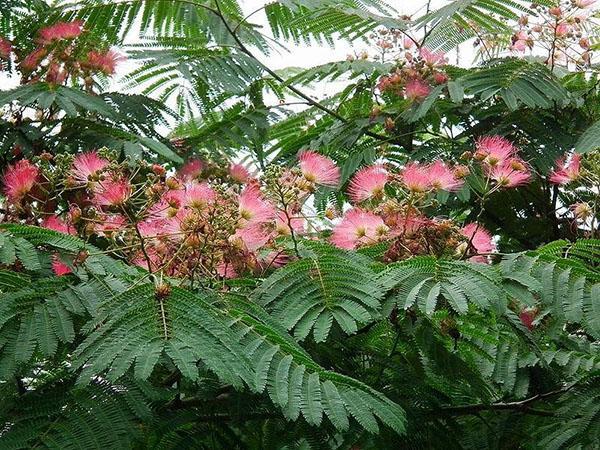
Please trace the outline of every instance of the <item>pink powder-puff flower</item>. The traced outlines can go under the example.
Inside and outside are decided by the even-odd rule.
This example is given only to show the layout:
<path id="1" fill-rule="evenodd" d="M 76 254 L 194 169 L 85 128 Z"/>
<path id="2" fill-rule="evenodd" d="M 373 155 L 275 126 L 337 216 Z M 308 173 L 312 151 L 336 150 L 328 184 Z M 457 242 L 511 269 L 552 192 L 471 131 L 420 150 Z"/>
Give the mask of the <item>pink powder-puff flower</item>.
<path id="1" fill-rule="evenodd" d="M 185 206 L 198 209 L 202 209 L 215 200 L 216 194 L 214 190 L 206 183 L 193 182 L 186 185 L 183 198 Z"/>
<path id="2" fill-rule="evenodd" d="M 70 234 L 72 235 L 76 234 L 75 230 L 61 218 L 56 215 L 52 215 L 45 218 L 42 222 L 42 227 L 45 228 L 56 231 L 66 234 Z"/>
<path id="3" fill-rule="evenodd" d="M 104 73 L 106 75 L 111 75 L 115 73 L 116 67 L 117 65 L 126 60 L 126 57 L 114 50 L 110 49 L 109 51 L 103 52 L 92 51 L 88 52 L 86 60 L 81 64 L 87 68 Z"/>
<path id="4" fill-rule="evenodd" d="M 415 45 L 415 42 L 411 39 L 409 37 L 405 37 L 403 40 L 403 47 L 406 51 L 407 50 L 411 48 Z"/>
<path id="5" fill-rule="evenodd" d="M 349 210 L 345 213 L 341 221 L 333 230 L 330 240 L 335 246 L 345 249 L 353 249 L 359 246 L 373 244 L 384 238 L 388 230 L 382 218 L 370 212 L 357 208 Z"/>
<path id="6" fill-rule="evenodd" d="M 571 160 L 567 163 L 565 157 L 559 158 L 556 162 L 556 169 L 551 172 L 550 177 L 550 181 L 555 184 L 559 184 L 563 185 L 578 179 L 580 175 L 580 169 L 581 157 L 578 153 L 572 154 Z"/>
<path id="7" fill-rule="evenodd" d="M 50 44 L 54 41 L 74 39 L 82 33 L 83 29 L 83 21 L 74 21 L 72 22 L 59 22 L 53 25 L 44 28 L 39 31 L 39 42 L 44 45 Z"/>
<path id="8" fill-rule="evenodd" d="M 441 65 L 446 64 L 447 60 L 443 52 L 433 52 L 423 46 L 419 51 L 420 56 L 427 64 L 432 65 Z"/>
<path id="9" fill-rule="evenodd" d="M 381 195 L 388 180 L 388 172 L 383 165 L 375 165 L 365 167 L 360 170 L 354 175 L 349 184 L 348 193 L 352 201 L 356 203 L 381 196 Z"/>
<path id="10" fill-rule="evenodd" d="M 408 163 L 402 171 L 401 178 L 402 182 L 410 192 L 426 192 L 431 188 L 429 172 L 429 168 L 425 166 L 415 163 Z"/>
<path id="11" fill-rule="evenodd" d="M 480 225 L 476 223 L 470 223 L 461 228 L 461 234 L 469 240 L 470 244 L 476 251 L 479 255 L 470 258 L 472 261 L 484 263 L 487 261 L 486 254 L 491 253 L 495 251 L 495 246 L 493 242 L 491 233 Z"/>
<path id="12" fill-rule="evenodd" d="M 178 172 L 181 178 L 185 180 L 191 180 L 197 178 L 201 173 L 203 169 L 203 164 L 201 160 L 195 159 L 191 159 L 185 164 L 180 168 Z"/>
<path id="13" fill-rule="evenodd" d="M 525 52 L 528 46 L 526 40 L 522 40 L 521 39 L 514 41 L 514 43 L 510 46 L 510 50 L 521 53 Z"/>
<path id="14" fill-rule="evenodd" d="M 271 238 L 271 234 L 265 230 L 261 223 L 253 223 L 241 228 L 237 229 L 235 233 L 230 238 L 231 243 L 243 249 L 253 252 L 264 246 Z"/>
<path id="15" fill-rule="evenodd" d="M 561 23 L 556 26 L 555 31 L 556 36 L 560 38 L 565 36 L 569 33 L 571 29 L 569 25 L 566 23 Z"/>
<path id="16" fill-rule="evenodd" d="M 9 165 L 3 177 L 4 192 L 11 203 L 18 204 L 32 189 L 39 180 L 39 169 L 35 166 L 31 164 L 27 159 L 18 161 L 15 165 Z"/>
<path id="17" fill-rule="evenodd" d="M 0 58 L 3 59 L 9 59 L 10 55 L 12 51 L 12 43 L 8 40 L 1 37 L 0 38 Z"/>
<path id="18" fill-rule="evenodd" d="M 122 215 L 118 214 L 110 214 L 106 215 L 102 215 L 99 221 L 95 223 L 94 229 L 97 234 L 101 236 L 109 236 L 122 230 L 126 228 L 128 224 L 128 220 Z"/>
<path id="19" fill-rule="evenodd" d="M 517 187 L 528 183 L 531 177 L 530 171 L 524 161 L 518 158 L 513 158 L 503 162 L 502 164 L 492 167 L 488 172 L 488 176 L 500 186 L 506 188 Z"/>
<path id="20" fill-rule="evenodd" d="M 456 171 L 446 166 L 443 162 L 438 160 L 427 167 L 427 175 L 430 185 L 437 190 L 443 190 L 451 192 L 456 191 L 461 188 L 464 181 L 456 177 Z"/>
<path id="21" fill-rule="evenodd" d="M 485 136 L 478 139 L 476 143 L 476 149 L 475 158 L 490 166 L 494 166 L 514 157 L 517 152 L 516 147 L 509 141 L 503 137 L 499 136 Z"/>
<path id="22" fill-rule="evenodd" d="M 388 236 L 391 238 L 401 236 L 411 235 L 415 233 L 425 226 L 434 222 L 430 219 L 417 213 L 411 213 L 405 214 L 397 213 L 395 214 L 384 217 L 384 222 L 390 229 Z"/>
<path id="23" fill-rule="evenodd" d="M 98 156 L 97 152 L 93 151 L 78 154 L 74 159 L 70 173 L 75 180 L 81 183 L 87 183 L 92 180 L 94 176 L 98 175 L 110 164 L 107 160 Z"/>
<path id="24" fill-rule="evenodd" d="M 304 151 L 298 156 L 301 171 L 305 178 L 309 181 L 320 185 L 334 187 L 338 185 L 340 178 L 340 170 L 333 160 L 329 158 L 312 151 Z"/>
<path id="25" fill-rule="evenodd" d="M 537 308 L 524 308 L 519 314 L 519 318 L 522 324 L 530 330 L 533 330 L 534 326 L 533 322 L 534 322 L 537 316 L 538 312 Z"/>
<path id="26" fill-rule="evenodd" d="M 441 85 L 439 84 L 444 84 L 449 81 L 449 77 L 446 73 L 442 72 L 436 72 L 433 74 L 433 78 L 436 84 Z"/>
<path id="27" fill-rule="evenodd" d="M 129 199 L 132 193 L 132 187 L 128 180 L 105 180 L 95 186 L 94 199 L 95 203 L 101 206 L 121 206 Z"/>
<path id="28" fill-rule="evenodd" d="M 72 273 L 72 272 L 71 268 L 60 260 L 58 255 L 53 255 L 52 257 L 52 261 L 51 263 L 53 271 L 54 272 L 56 276 L 63 276 Z"/>
<path id="29" fill-rule="evenodd" d="M 287 236 L 291 235 L 292 229 L 295 235 L 304 233 L 304 218 L 295 215 L 291 213 L 286 214 L 284 211 L 278 211 L 276 215 L 275 230 L 279 236 Z"/>
<path id="30" fill-rule="evenodd" d="M 273 250 L 263 257 L 260 258 L 258 262 L 262 270 L 266 270 L 272 268 L 279 268 L 285 265 L 290 262 L 290 257 L 285 253 L 281 251 Z"/>
<path id="31" fill-rule="evenodd" d="M 431 87 L 425 82 L 419 79 L 410 79 L 406 84 L 404 92 L 407 99 L 414 101 L 418 101 L 422 100 L 428 96 L 431 91 Z"/>
<path id="32" fill-rule="evenodd" d="M 237 278 L 238 274 L 232 264 L 224 261 L 220 261 L 216 268 L 217 273 L 220 277 L 230 279 Z"/>
<path id="33" fill-rule="evenodd" d="M 40 65 L 41 61 L 45 58 L 47 54 L 47 50 L 44 48 L 38 48 L 29 54 L 24 58 L 20 64 L 20 67 L 24 70 L 30 72 L 34 70 Z"/>
<path id="34" fill-rule="evenodd" d="M 241 184 L 245 183 L 249 181 L 251 177 L 249 172 L 247 168 L 240 164 L 231 164 L 229 167 L 229 174 L 232 179 L 236 182 Z"/>
<path id="35" fill-rule="evenodd" d="M 255 184 L 247 185 L 239 196 L 239 214 L 244 223 L 253 224 L 266 222 L 272 220 L 275 215 L 275 210 L 272 204 L 263 198 L 260 188 Z"/>
<path id="36" fill-rule="evenodd" d="M 594 211 L 590 204 L 586 202 L 579 202 L 570 206 L 569 209 L 574 213 L 575 218 L 583 221 L 587 221 L 594 213 Z"/>
<path id="37" fill-rule="evenodd" d="M 575 0 L 574 3 L 578 8 L 583 9 L 587 8 L 587 7 L 592 5 L 597 2 L 595 1 L 597 0 Z"/>

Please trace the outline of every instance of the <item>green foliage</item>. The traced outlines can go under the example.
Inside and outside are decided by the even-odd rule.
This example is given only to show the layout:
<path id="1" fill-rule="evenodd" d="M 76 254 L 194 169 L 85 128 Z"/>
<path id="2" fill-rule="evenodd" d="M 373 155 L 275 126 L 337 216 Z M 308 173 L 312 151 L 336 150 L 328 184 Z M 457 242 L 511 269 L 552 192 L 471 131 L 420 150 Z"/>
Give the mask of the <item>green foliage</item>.
<path id="1" fill-rule="evenodd" d="M 254 299 L 263 306 L 289 330 L 294 330 L 294 336 L 300 340 L 305 339 L 311 331 L 316 342 L 322 342 L 328 339 L 334 321 L 345 334 L 354 334 L 359 327 L 377 319 L 383 289 L 377 282 L 373 273 L 360 260 L 351 258 L 336 250 L 324 249 L 322 253 L 288 264 L 265 280 L 254 293 Z"/>

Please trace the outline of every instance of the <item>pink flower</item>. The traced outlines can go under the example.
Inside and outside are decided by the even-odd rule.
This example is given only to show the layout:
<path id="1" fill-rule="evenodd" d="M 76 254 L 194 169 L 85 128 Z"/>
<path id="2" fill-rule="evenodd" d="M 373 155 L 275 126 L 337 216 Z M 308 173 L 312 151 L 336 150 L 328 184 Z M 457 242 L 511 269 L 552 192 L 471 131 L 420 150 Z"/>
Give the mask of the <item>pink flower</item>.
<path id="1" fill-rule="evenodd" d="M 419 101 L 423 99 L 428 96 L 431 91 L 430 85 L 419 79 L 411 79 L 406 83 L 405 90 L 405 95 L 409 100 L 414 101 Z"/>
<path id="2" fill-rule="evenodd" d="M 309 181 L 321 185 L 335 187 L 339 183 L 340 175 L 340 171 L 336 164 L 329 158 L 321 155 L 313 151 L 305 151 L 300 154 L 298 158 L 300 162 L 300 168 L 304 177 Z"/>
<path id="3" fill-rule="evenodd" d="M 267 201 L 263 197 L 257 184 L 252 184 L 245 187 L 239 197 L 239 213 L 241 218 L 245 224 L 252 224 L 263 223 L 272 220 L 275 215 L 275 208 Z"/>
<path id="4" fill-rule="evenodd" d="M 442 84 L 446 83 L 449 79 L 449 77 L 446 73 L 442 72 L 436 72 L 433 74 L 433 78 L 436 84 Z"/>
<path id="5" fill-rule="evenodd" d="M 580 168 L 581 156 L 577 153 L 575 153 L 567 165 L 565 157 L 559 158 L 556 162 L 556 169 L 551 172 L 550 177 L 550 182 L 557 184 L 566 184 L 579 178 L 580 174 Z"/>
<path id="6" fill-rule="evenodd" d="M 73 162 L 72 167 L 70 172 L 74 179 L 81 183 L 87 183 L 92 180 L 93 176 L 97 175 L 107 167 L 109 163 L 106 159 L 99 157 L 96 151 L 91 151 L 89 152 L 82 153 L 76 156 Z"/>
<path id="7" fill-rule="evenodd" d="M 185 206 L 200 209 L 205 207 L 216 199 L 216 192 L 206 183 L 191 182 L 185 186 L 184 200 Z"/>
<path id="8" fill-rule="evenodd" d="M 416 163 L 408 163 L 402 171 L 401 177 L 403 184 L 412 192 L 425 192 L 431 188 L 430 181 L 429 171 L 427 167 Z"/>
<path id="9" fill-rule="evenodd" d="M 419 52 L 420 57 L 429 65 L 446 64 L 447 60 L 443 52 L 434 52 L 424 47 L 422 47 Z"/>
<path id="10" fill-rule="evenodd" d="M 407 37 L 406 36 L 403 40 L 403 47 L 404 49 L 408 49 L 412 48 L 415 44 L 413 40 Z"/>
<path id="11" fill-rule="evenodd" d="M 234 181 L 242 184 L 247 182 L 251 178 L 248 170 L 243 165 L 239 164 L 231 164 L 229 168 L 229 175 Z"/>
<path id="12" fill-rule="evenodd" d="M 132 188 L 128 180 L 106 180 L 99 183 L 96 187 L 94 195 L 95 203 L 101 206 L 119 206 L 124 204 L 130 197 L 132 193 Z"/>
<path id="13" fill-rule="evenodd" d="M 534 309 L 523 309 L 519 314 L 519 318 L 523 325 L 525 326 L 531 331 L 534 327 L 533 323 L 536 317 L 538 312 L 536 308 L 532 308 Z"/>
<path id="14" fill-rule="evenodd" d="M 194 179 L 200 175 L 203 169 L 203 164 L 201 160 L 195 159 L 191 159 L 179 169 L 179 175 L 185 180 L 190 180 Z"/>
<path id="15" fill-rule="evenodd" d="M 427 175 L 430 185 L 437 190 L 443 190 L 451 192 L 459 189 L 463 186 L 463 181 L 457 178 L 454 170 L 445 165 L 443 162 L 438 160 L 427 167 Z"/>
<path id="16" fill-rule="evenodd" d="M 515 146 L 508 140 L 500 136 L 485 136 L 478 139 L 476 143 L 476 150 L 475 157 L 490 166 L 494 166 L 503 162 L 508 159 L 512 158 L 516 154 L 517 150 Z"/>
<path id="17" fill-rule="evenodd" d="M 348 193 L 352 201 L 357 203 L 380 196 L 383 192 L 383 190 L 388 179 L 388 173 L 383 165 L 374 165 L 365 167 L 358 171 L 353 177 L 349 184 Z"/>
<path id="18" fill-rule="evenodd" d="M 526 51 L 527 47 L 527 41 L 518 39 L 509 48 L 513 51 L 520 52 L 522 53 Z"/>
<path id="19" fill-rule="evenodd" d="M 234 235 L 230 236 L 230 241 L 235 245 L 237 245 L 251 252 L 253 252 L 264 246 L 271 238 L 271 234 L 263 229 L 263 224 L 259 223 L 252 223 L 244 227 L 237 229 Z"/>
<path id="20" fill-rule="evenodd" d="M 103 215 L 98 222 L 94 225 L 94 230 L 98 235 L 102 236 L 106 236 L 116 232 L 118 232 L 126 228 L 128 224 L 127 219 L 123 215 L 117 214 L 112 214 L 110 215 Z"/>
<path id="21" fill-rule="evenodd" d="M 502 164 L 492 167 L 488 172 L 489 177 L 502 187 L 509 188 L 520 186 L 527 183 L 530 179 L 531 175 L 525 163 L 520 158 L 513 158 L 503 162 Z"/>
<path id="22" fill-rule="evenodd" d="M 15 165 L 9 165 L 3 177 L 4 191 L 9 201 L 15 204 L 19 203 L 32 189 L 38 180 L 39 174 L 39 169 L 33 165 L 26 159 L 18 161 Z"/>
<path id="23" fill-rule="evenodd" d="M 330 239 L 332 243 L 338 247 L 346 249 L 352 249 L 362 245 L 374 244 L 380 240 L 386 235 L 388 228 L 384 223 L 382 218 L 370 212 L 356 208 L 350 210 L 345 213 L 341 221 L 334 229 Z"/>
<path id="24" fill-rule="evenodd" d="M 23 70 L 27 71 L 31 71 L 35 70 L 43 59 L 47 54 L 47 50 L 43 48 L 38 48 L 24 58 L 20 65 Z"/>
<path id="25" fill-rule="evenodd" d="M 390 231 L 388 235 L 390 238 L 400 236 L 409 235 L 413 234 L 423 227 L 433 223 L 431 219 L 413 212 L 411 213 L 397 213 L 384 217 L 384 221 L 387 226 L 390 227 Z"/>
<path id="26" fill-rule="evenodd" d="M 588 7 L 589 6 L 593 5 L 596 1 L 597 0 L 575 0 L 574 3 L 577 7 L 583 9 Z"/>
<path id="27" fill-rule="evenodd" d="M 566 23 L 561 23 L 556 26 L 555 33 L 557 37 L 562 37 L 566 36 L 569 32 L 570 30 L 570 26 Z"/>
<path id="28" fill-rule="evenodd" d="M 487 260 L 484 254 L 495 252 L 495 246 L 493 243 L 491 233 L 480 225 L 476 223 L 470 223 L 461 228 L 461 234 L 467 238 L 474 249 L 480 254 L 470 258 L 472 261 L 485 263 Z"/>
<path id="29" fill-rule="evenodd" d="M 304 233 L 304 218 L 296 216 L 289 212 L 287 216 L 284 211 L 278 211 L 276 217 L 275 229 L 277 233 L 281 236 L 287 236 L 291 235 L 292 229 L 296 235 Z M 292 226 L 290 231 L 290 224 Z M 289 214 L 289 220 L 287 219 Z"/>
<path id="30" fill-rule="evenodd" d="M 5 59 L 9 59 L 10 55 L 12 51 L 12 43 L 8 40 L 1 37 L 0 38 L 0 58 Z"/>
<path id="31" fill-rule="evenodd" d="M 42 223 L 42 227 L 56 231 L 66 234 L 70 234 L 72 235 L 76 234 L 74 229 L 69 225 L 65 221 L 56 215 L 52 215 L 45 218 Z"/>
<path id="32" fill-rule="evenodd" d="M 56 276 L 63 276 L 73 272 L 72 271 L 71 268 L 60 260 L 58 255 L 53 255 L 52 257 L 52 261 L 51 263 L 53 271 L 54 272 Z"/>
<path id="33" fill-rule="evenodd" d="M 60 22 L 40 30 L 39 35 L 39 42 L 44 45 L 52 43 L 53 41 L 62 40 L 73 39 L 79 36 L 83 30 L 83 21 L 74 21 L 72 22 Z"/>
<path id="34" fill-rule="evenodd" d="M 68 73 L 64 68 L 57 64 L 51 63 L 46 73 L 46 81 L 51 84 L 61 84 L 67 79 Z"/>
<path id="35" fill-rule="evenodd" d="M 224 278 L 231 279 L 238 277 L 238 274 L 231 263 L 228 263 L 224 261 L 222 261 L 216 266 L 217 273 L 220 277 Z"/>
<path id="36" fill-rule="evenodd" d="M 118 64 L 126 60 L 125 56 L 111 49 L 105 52 L 89 51 L 87 57 L 83 64 L 87 68 L 94 70 L 99 71 L 107 75 L 111 75 L 115 73 L 116 67 Z"/>

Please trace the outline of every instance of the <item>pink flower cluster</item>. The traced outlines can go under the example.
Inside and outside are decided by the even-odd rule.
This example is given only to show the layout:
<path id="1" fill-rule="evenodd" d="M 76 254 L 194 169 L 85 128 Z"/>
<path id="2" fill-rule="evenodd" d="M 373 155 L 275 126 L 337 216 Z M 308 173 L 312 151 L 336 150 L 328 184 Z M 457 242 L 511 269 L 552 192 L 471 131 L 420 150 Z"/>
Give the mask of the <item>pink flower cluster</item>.
<path id="1" fill-rule="evenodd" d="M 89 75 L 101 73 L 111 75 L 115 73 L 116 66 L 126 58 L 113 49 L 103 50 L 90 47 L 90 41 L 78 39 L 85 31 L 84 24 L 81 20 L 70 22 L 59 22 L 41 29 L 33 39 L 38 47 L 28 53 L 0 36 L 0 59 L 9 59 L 14 54 L 24 82 L 45 81 L 52 84 L 63 84 L 69 79 L 81 78 L 89 89 L 90 80 Z"/>
<path id="2" fill-rule="evenodd" d="M 544 55 L 546 64 L 553 67 L 558 64 L 566 67 L 570 66 L 589 66 L 591 62 L 591 42 L 589 33 L 596 25 L 590 21 L 594 18 L 594 12 L 589 9 L 597 2 L 593 0 L 575 0 L 570 2 L 564 2 L 559 6 L 544 6 L 533 3 L 531 7 L 535 11 L 535 15 L 531 16 L 524 15 L 517 20 L 516 28 L 510 39 L 509 49 L 512 53 L 523 54 L 529 49 L 533 55 Z M 476 44 L 483 46 L 486 53 L 491 53 L 496 48 L 501 48 L 503 44 L 496 34 L 477 39 Z"/>
<path id="3" fill-rule="evenodd" d="M 511 188 L 520 186 L 528 183 L 531 177 L 531 172 L 527 163 L 518 156 L 518 150 L 511 142 L 504 138 L 499 136 L 486 136 L 477 140 L 474 159 L 479 162 L 486 177 L 495 184 L 496 188 Z"/>
<path id="4" fill-rule="evenodd" d="M 408 50 L 391 73 L 380 78 L 377 87 L 382 92 L 387 92 L 403 96 L 411 102 L 419 102 L 425 99 L 430 93 L 433 86 L 444 84 L 448 81 L 448 77 L 443 68 L 447 61 L 444 54 L 431 51 L 423 47 L 415 54 Z"/>

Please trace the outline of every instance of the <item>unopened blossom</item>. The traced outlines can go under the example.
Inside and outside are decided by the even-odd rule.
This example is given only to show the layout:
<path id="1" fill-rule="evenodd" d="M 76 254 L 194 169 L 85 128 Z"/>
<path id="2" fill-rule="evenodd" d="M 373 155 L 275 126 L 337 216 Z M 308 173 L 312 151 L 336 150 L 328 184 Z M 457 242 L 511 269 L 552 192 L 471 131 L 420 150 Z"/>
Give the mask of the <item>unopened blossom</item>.
<path id="1" fill-rule="evenodd" d="M 460 189 L 464 182 L 456 176 L 456 172 L 441 161 L 438 160 L 427 167 L 426 173 L 430 186 L 437 190 L 443 190 L 451 192 Z"/>
<path id="2" fill-rule="evenodd" d="M 475 158 L 490 166 L 494 166 L 500 164 L 516 155 L 517 151 L 516 147 L 508 140 L 500 136 L 485 136 L 478 139 L 476 143 L 476 147 Z"/>
<path id="3" fill-rule="evenodd" d="M 109 165 L 109 161 L 100 157 L 96 151 L 91 151 L 83 153 L 77 155 L 74 160 L 69 174 L 77 181 L 81 183 L 87 183 L 90 181 L 96 181 L 99 174 Z"/>
<path id="4" fill-rule="evenodd" d="M 132 193 L 132 187 L 128 180 L 106 180 L 97 184 L 95 188 L 94 197 L 95 203 L 101 206 L 120 206 L 127 202 Z"/>
<path id="5" fill-rule="evenodd" d="M 9 165 L 3 176 L 3 180 L 4 192 L 10 202 L 17 204 L 28 194 L 39 180 L 39 169 L 35 166 L 31 164 L 27 159 L 18 161 L 15 165 Z"/>
<path id="6" fill-rule="evenodd" d="M 443 84 L 447 82 L 448 82 L 449 78 L 447 74 L 443 72 L 435 72 L 433 75 L 434 82 L 437 84 Z"/>
<path id="7" fill-rule="evenodd" d="M 346 249 L 353 249 L 360 246 L 373 244 L 384 238 L 388 230 L 382 218 L 370 212 L 358 208 L 354 208 L 346 212 L 343 217 L 341 222 L 334 228 L 330 239 L 332 243 L 338 247 Z"/>
<path id="8" fill-rule="evenodd" d="M 88 52 L 86 60 L 83 62 L 84 66 L 90 69 L 104 73 L 106 75 L 113 75 L 118 64 L 126 60 L 126 57 L 112 49 L 110 49 L 104 52 L 92 51 Z"/>
<path id="9" fill-rule="evenodd" d="M 83 21 L 74 21 L 72 22 L 59 22 L 53 25 L 44 28 L 39 31 L 39 42 L 45 45 L 60 40 L 67 40 L 76 38 L 83 32 Z"/>
<path id="10" fill-rule="evenodd" d="M 301 171 L 305 178 L 311 182 L 320 185 L 334 187 L 338 185 L 340 178 L 340 168 L 329 158 L 312 151 L 303 151 L 298 158 Z"/>
<path id="11" fill-rule="evenodd" d="M 513 158 L 503 162 L 502 164 L 494 166 L 488 171 L 488 176 L 500 186 L 506 188 L 517 187 L 528 183 L 531 177 L 530 171 L 524 161 L 518 158 Z"/>
<path id="12" fill-rule="evenodd" d="M 401 176 L 402 182 L 410 192 L 427 192 L 431 187 L 428 167 L 417 163 L 408 163 L 402 171 Z"/>
<path id="13" fill-rule="evenodd" d="M 471 258 L 472 261 L 484 263 L 486 261 L 485 254 L 491 253 L 495 251 L 495 246 L 493 242 L 491 233 L 479 224 L 475 223 L 469 223 L 460 230 L 462 235 L 465 236 L 470 244 L 476 251 L 479 254 Z"/>
<path id="14" fill-rule="evenodd" d="M 556 168 L 551 173 L 549 178 L 552 183 L 564 185 L 579 178 L 580 174 L 580 167 L 581 157 L 578 153 L 574 153 L 567 164 L 565 157 L 559 158 L 556 162 Z"/>
<path id="15" fill-rule="evenodd" d="M 558 18 L 562 17 L 563 13 L 561 8 L 559 7 L 552 7 L 548 9 L 548 13 L 553 16 L 557 18 Z"/>
<path id="16" fill-rule="evenodd" d="M 241 183 L 245 183 L 249 181 L 251 177 L 249 172 L 247 168 L 240 164 L 231 164 L 229 167 L 229 174 L 232 179 L 236 182 Z"/>
<path id="17" fill-rule="evenodd" d="M 244 223 L 250 224 L 263 223 L 272 220 L 275 215 L 275 210 L 272 204 L 267 201 L 262 195 L 258 186 L 254 184 L 250 184 L 244 188 L 239 197 L 239 214 Z"/>
<path id="18" fill-rule="evenodd" d="M 383 193 L 384 188 L 388 180 L 388 172 L 383 165 L 374 165 L 362 168 L 354 175 L 349 184 L 348 193 L 352 201 L 356 203 L 375 198 L 380 197 Z"/>
<path id="19" fill-rule="evenodd" d="M 7 59 L 9 58 L 12 51 L 12 43 L 8 40 L 1 37 L 0 38 L 0 58 L 3 59 Z"/>
<path id="20" fill-rule="evenodd" d="M 406 84 L 404 91 L 406 98 L 412 101 L 418 101 L 422 100 L 428 96 L 431 91 L 431 87 L 425 82 L 419 79 L 410 79 Z"/>

